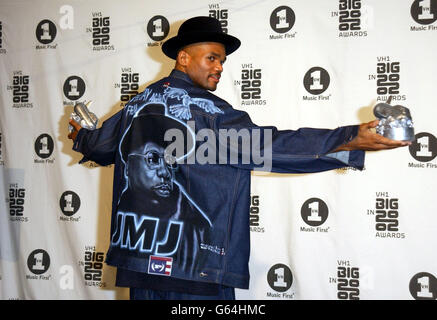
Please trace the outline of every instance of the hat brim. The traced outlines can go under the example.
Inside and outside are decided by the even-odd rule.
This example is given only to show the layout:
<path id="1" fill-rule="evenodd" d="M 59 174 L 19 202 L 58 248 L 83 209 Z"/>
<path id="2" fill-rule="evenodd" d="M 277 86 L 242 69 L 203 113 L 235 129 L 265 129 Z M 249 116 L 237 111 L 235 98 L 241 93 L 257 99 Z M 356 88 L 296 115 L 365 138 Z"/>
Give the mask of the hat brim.
<path id="1" fill-rule="evenodd" d="M 223 33 L 223 34 L 212 32 L 197 32 L 195 33 L 191 33 L 182 37 L 176 36 L 167 40 L 162 46 L 162 52 L 170 58 L 176 60 L 179 50 L 188 45 L 201 42 L 215 42 L 223 44 L 225 47 L 226 55 L 229 55 L 235 51 L 240 47 L 241 43 L 239 39 L 230 35 Z"/>
<path id="2" fill-rule="evenodd" d="M 148 142 L 152 142 L 165 149 L 169 145 L 175 141 L 165 141 L 165 135 L 168 130 L 173 130 L 175 129 L 183 135 L 182 138 L 181 143 L 187 142 L 184 146 L 184 153 L 182 157 L 186 156 L 188 152 L 186 149 L 188 145 L 194 145 L 192 138 L 188 133 L 188 128 L 184 123 L 180 122 L 173 118 L 165 116 L 164 111 L 164 106 L 160 104 L 150 104 L 136 115 L 133 119 L 131 124 L 122 139 L 120 146 L 120 151 L 122 159 L 126 162 L 129 154 L 136 151 L 137 152 Z"/>

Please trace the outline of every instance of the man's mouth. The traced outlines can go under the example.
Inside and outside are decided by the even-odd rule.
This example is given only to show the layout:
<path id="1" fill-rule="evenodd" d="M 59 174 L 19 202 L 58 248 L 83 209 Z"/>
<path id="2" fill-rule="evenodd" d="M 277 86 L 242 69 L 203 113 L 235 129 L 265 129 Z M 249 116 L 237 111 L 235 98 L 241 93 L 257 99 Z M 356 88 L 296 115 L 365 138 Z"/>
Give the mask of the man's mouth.
<path id="1" fill-rule="evenodd" d="M 155 186 L 153 189 L 154 191 L 160 195 L 165 197 L 170 195 L 171 189 L 169 185 L 167 184 L 160 184 L 162 185 Z"/>
<path id="2" fill-rule="evenodd" d="M 213 74 L 208 77 L 214 81 L 214 82 L 218 83 L 220 79 L 221 75 L 217 74 Z"/>

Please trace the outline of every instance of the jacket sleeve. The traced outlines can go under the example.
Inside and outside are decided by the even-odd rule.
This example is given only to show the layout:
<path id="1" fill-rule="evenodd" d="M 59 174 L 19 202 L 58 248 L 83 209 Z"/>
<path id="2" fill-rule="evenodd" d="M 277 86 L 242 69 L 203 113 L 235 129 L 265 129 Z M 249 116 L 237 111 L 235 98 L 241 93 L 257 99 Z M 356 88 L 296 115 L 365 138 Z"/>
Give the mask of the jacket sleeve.
<path id="1" fill-rule="evenodd" d="M 118 145 L 118 137 L 120 130 L 122 115 L 122 110 L 121 110 L 115 114 L 104 122 L 100 128 L 95 130 L 80 129 L 73 144 L 73 150 L 82 153 L 84 156 L 79 163 L 82 163 L 91 160 L 101 165 L 108 165 L 114 163 Z"/>
<path id="2" fill-rule="evenodd" d="M 360 150 L 331 153 L 331 151 L 355 138 L 358 132 L 359 125 L 339 127 L 333 130 L 328 129 L 302 128 L 295 130 L 279 130 L 273 126 L 258 126 L 253 123 L 247 113 L 231 108 L 215 118 L 214 128 L 217 139 L 219 158 L 219 163 L 226 161 L 232 165 L 242 168 L 281 173 L 307 173 L 324 171 L 349 166 L 362 170 L 364 166 L 365 151 Z"/>

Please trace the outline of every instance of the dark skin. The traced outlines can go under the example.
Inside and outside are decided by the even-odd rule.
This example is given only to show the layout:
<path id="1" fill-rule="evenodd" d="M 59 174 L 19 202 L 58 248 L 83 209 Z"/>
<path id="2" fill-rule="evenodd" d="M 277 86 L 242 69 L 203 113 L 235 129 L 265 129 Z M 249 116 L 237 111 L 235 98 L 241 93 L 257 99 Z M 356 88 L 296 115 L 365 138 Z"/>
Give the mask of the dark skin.
<path id="1" fill-rule="evenodd" d="M 216 90 L 223 69 L 223 65 L 226 60 L 226 54 L 224 44 L 213 42 L 202 42 L 189 45 L 181 49 L 178 54 L 176 61 L 175 68 L 187 74 L 196 86 L 212 91 Z M 372 131 L 378 124 L 378 120 L 360 124 L 357 136 L 351 141 L 338 147 L 330 152 L 358 150 L 372 151 L 392 149 L 407 146 L 412 142 L 392 140 L 384 137 Z M 81 126 L 73 120 L 69 120 L 71 124 L 75 130 L 67 136 L 74 141 Z"/>
<path id="2" fill-rule="evenodd" d="M 82 127 L 77 122 L 72 119 L 70 119 L 69 122 L 70 126 L 71 124 L 73 128 L 73 131 L 68 134 L 68 138 L 74 141 L 75 140 L 77 135 L 79 131 Z"/>

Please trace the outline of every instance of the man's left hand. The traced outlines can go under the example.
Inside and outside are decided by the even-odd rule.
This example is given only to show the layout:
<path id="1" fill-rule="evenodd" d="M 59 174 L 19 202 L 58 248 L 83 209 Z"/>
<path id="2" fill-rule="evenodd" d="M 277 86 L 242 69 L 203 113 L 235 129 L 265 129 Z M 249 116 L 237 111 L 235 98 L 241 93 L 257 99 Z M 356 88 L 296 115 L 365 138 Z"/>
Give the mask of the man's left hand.
<path id="1" fill-rule="evenodd" d="M 348 143 L 340 146 L 333 152 L 341 151 L 360 150 L 368 151 L 372 151 L 392 149 L 400 147 L 411 145 L 411 141 L 404 141 L 392 140 L 385 137 L 376 133 L 371 130 L 377 126 L 380 120 L 375 120 L 370 122 L 361 124 L 359 128 L 357 136 L 352 140 Z"/>

